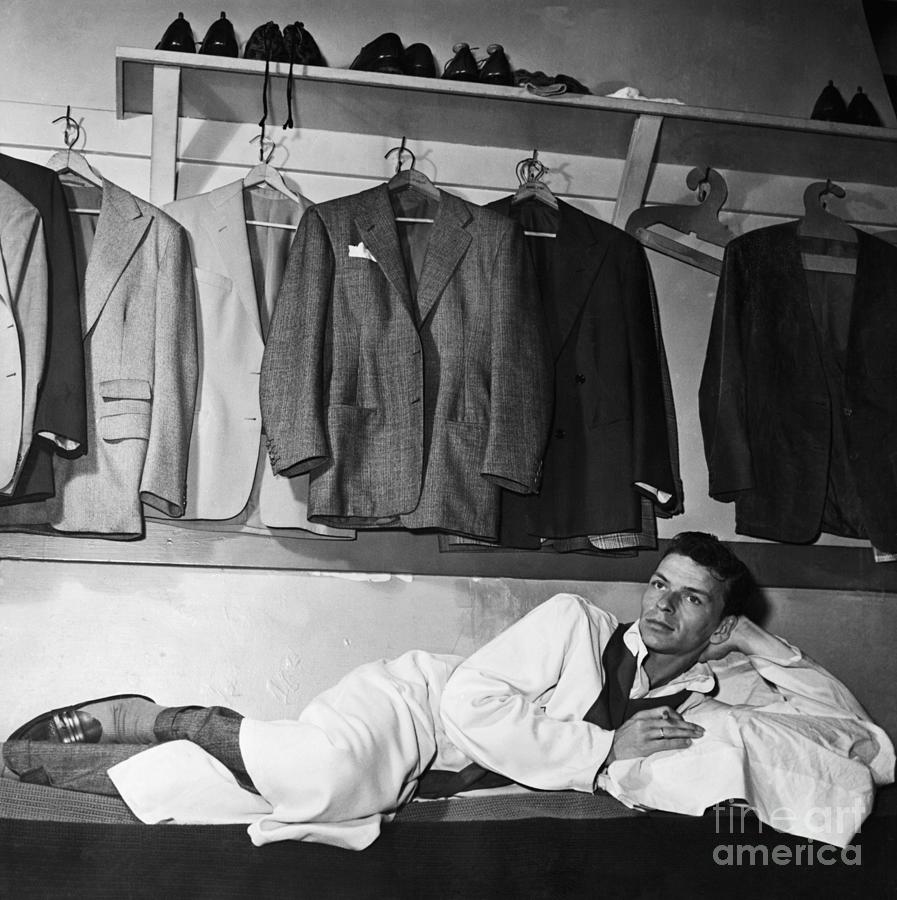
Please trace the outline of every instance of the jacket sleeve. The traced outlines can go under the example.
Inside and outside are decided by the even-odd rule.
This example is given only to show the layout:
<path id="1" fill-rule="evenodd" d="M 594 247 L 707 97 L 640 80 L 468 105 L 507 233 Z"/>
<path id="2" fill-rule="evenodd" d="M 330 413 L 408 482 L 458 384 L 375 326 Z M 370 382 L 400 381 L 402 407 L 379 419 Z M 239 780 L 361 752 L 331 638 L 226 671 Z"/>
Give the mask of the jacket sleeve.
<path id="1" fill-rule="evenodd" d="M 541 480 L 542 461 L 553 409 L 553 371 L 546 339 L 547 329 L 522 228 L 510 222 L 495 256 L 491 288 L 491 339 L 490 426 L 482 474 L 502 487 L 523 494 L 538 492 Z"/>
<path id="2" fill-rule="evenodd" d="M 186 472 L 198 381 L 198 358 L 195 293 L 192 263 L 186 231 L 168 218 L 170 232 L 161 254 L 156 284 L 155 307 L 154 380 L 149 440 L 140 485 L 140 500 L 172 517 L 184 516 L 186 504 Z"/>
<path id="3" fill-rule="evenodd" d="M 643 248 L 634 240 L 628 243 L 628 252 L 620 254 L 617 275 L 620 281 L 619 295 L 622 299 L 629 349 L 632 410 L 633 482 L 648 494 L 652 501 L 660 505 L 677 505 L 680 487 L 674 474 L 667 417 L 668 413 L 664 392 L 659 319 L 655 320 L 653 296 L 647 257 Z"/>
<path id="4" fill-rule="evenodd" d="M 745 362 L 742 355 L 742 327 L 743 307 L 748 287 L 744 282 L 737 241 L 726 248 L 711 324 L 709 340 L 699 390 L 699 413 L 706 461 L 709 473 L 709 495 L 722 502 L 734 501 L 736 494 L 753 486 L 751 457 L 746 416 L 746 379 Z"/>
<path id="5" fill-rule="evenodd" d="M 562 593 L 546 601 L 484 646 L 458 667 L 447 682 L 441 701 L 441 716 L 448 738 L 463 752 L 480 765 L 535 789 L 593 791 L 596 776 L 610 749 L 615 733 L 579 719 L 565 720 L 549 717 L 541 705 L 543 695 L 556 685 L 578 641 L 591 641 L 586 614 L 578 597 Z"/>
<path id="6" fill-rule="evenodd" d="M 294 476 L 312 471 L 330 459 L 324 409 L 326 335 L 333 287 L 335 260 L 324 224 L 316 210 L 312 207 L 304 214 L 291 248 L 289 259 L 276 304 L 262 362 L 260 388 L 260 403 L 269 456 L 275 474 Z"/>
<path id="7" fill-rule="evenodd" d="M 47 337 L 47 366 L 35 417 L 35 431 L 69 453 L 79 450 L 85 453 L 87 436 L 85 375 L 79 293 L 68 210 L 58 175 L 53 172 L 50 184 L 50 214 L 44 225 L 47 248 L 50 314 Z"/>

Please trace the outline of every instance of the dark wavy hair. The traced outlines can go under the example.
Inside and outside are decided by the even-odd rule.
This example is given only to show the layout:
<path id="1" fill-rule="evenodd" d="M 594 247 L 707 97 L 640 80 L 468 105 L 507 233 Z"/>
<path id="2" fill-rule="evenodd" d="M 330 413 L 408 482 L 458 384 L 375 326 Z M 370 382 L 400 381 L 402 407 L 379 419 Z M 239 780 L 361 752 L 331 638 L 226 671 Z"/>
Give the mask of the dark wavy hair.
<path id="1" fill-rule="evenodd" d="M 678 533 L 672 540 L 660 559 L 673 554 L 684 556 L 710 571 L 713 577 L 723 583 L 725 592 L 722 616 L 739 615 L 744 612 L 756 587 L 753 577 L 745 564 L 724 544 L 715 536 L 708 533 L 692 531 Z"/>

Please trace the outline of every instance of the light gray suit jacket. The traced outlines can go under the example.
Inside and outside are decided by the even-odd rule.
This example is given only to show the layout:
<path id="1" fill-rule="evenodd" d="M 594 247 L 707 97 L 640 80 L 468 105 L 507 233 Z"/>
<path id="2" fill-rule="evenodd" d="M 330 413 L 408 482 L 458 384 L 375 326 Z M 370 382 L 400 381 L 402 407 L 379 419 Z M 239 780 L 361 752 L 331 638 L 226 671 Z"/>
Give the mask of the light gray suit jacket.
<path id="1" fill-rule="evenodd" d="M 11 493 L 14 489 L 32 441 L 38 390 L 43 377 L 47 341 L 48 275 L 45 245 L 40 215 L 34 206 L 5 182 L 0 181 L 0 367 L 0 493 Z"/>
<path id="2" fill-rule="evenodd" d="M 101 206 L 82 291 L 82 322 L 87 390 L 87 453 L 76 458 L 55 458 L 56 495 L 45 503 L 22 504 L 0 510 L 3 523 L 48 524 L 61 531 L 135 537 L 143 533 L 142 502 L 175 516 L 182 515 L 186 504 L 186 466 L 197 379 L 196 315 L 188 245 L 185 231 L 165 213 L 110 182 L 104 180 Z"/>
<path id="3" fill-rule="evenodd" d="M 388 189 L 385 185 L 313 207 L 303 218 L 280 293 L 262 366 L 261 404 L 274 471 L 289 475 L 310 472 L 309 518 L 315 521 L 359 527 L 431 528 L 488 538 L 497 536 L 500 487 L 525 493 L 537 490 L 552 401 L 552 384 L 543 320 L 521 227 L 507 218 L 442 191 L 415 294 L 410 288 Z"/>
<path id="4" fill-rule="evenodd" d="M 173 202 L 164 209 L 186 228 L 190 242 L 196 291 L 200 349 L 200 373 L 187 472 L 188 486 L 185 519 L 226 520 L 239 515 L 247 506 L 256 477 L 258 516 L 263 525 L 284 528 L 299 528 L 326 535 L 351 536 L 352 532 L 340 531 L 307 521 L 308 477 L 290 479 L 274 475 L 261 443 L 262 425 L 259 403 L 259 381 L 264 343 L 244 209 L 242 179 L 208 192 Z M 310 203 L 302 197 L 295 219 L 296 224 Z"/>

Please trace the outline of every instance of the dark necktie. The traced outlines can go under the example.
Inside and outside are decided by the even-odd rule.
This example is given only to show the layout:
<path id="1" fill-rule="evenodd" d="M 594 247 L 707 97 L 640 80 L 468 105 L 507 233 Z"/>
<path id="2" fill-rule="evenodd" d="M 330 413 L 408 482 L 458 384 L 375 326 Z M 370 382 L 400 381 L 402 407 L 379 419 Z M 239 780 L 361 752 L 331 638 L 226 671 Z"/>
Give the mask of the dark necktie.
<path id="1" fill-rule="evenodd" d="M 602 665 L 605 676 L 605 682 L 599 695 L 582 719 L 606 730 L 614 730 L 639 710 L 669 706 L 675 709 L 691 694 L 686 688 L 673 694 L 652 698 L 630 699 L 629 695 L 636 675 L 636 660 L 625 644 L 624 635 L 632 623 L 620 623 L 602 653 Z M 447 797 L 466 790 L 504 786 L 515 783 L 512 779 L 489 770 L 474 762 L 458 772 L 428 769 L 421 777 L 416 795 L 425 799 Z"/>

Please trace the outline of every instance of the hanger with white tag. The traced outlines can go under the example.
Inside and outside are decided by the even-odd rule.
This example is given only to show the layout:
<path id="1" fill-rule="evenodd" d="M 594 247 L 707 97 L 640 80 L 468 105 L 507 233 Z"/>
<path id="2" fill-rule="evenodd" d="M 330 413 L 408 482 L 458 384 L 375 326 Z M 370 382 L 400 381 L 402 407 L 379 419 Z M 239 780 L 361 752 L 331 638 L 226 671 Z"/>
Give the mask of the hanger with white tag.
<path id="1" fill-rule="evenodd" d="M 511 199 L 512 206 L 531 200 L 535 200 L 542 203 L 554 210 L 558 210 L 558 201 L 548 186 L 542 179 L 549 170 L 538 158 L 538 150 L 534 148 L 532 157 L 519 161 L 516 167 L 516 174 L 520 185 Z M 556 238 L 556 232 L 534 231 L 525 231 L 525 236 L 545 238 Z"/>
<path id="2" fill-rule="evenodd" d="M 388 190 L 393 194 L 409 191 L 419 194 L 425 203 L 440 203 L 439 189 L 432 183 L 428 177 L 415 168 L 416 159 L 414 154 L 406 145 L 406 137 L 402 136 L 401 145 L 391 148 L 383 158 L 387 158 L 394 153 L 398 153 L 395 174 L 387 183 Z M 435 219 L 428 217 L 396 216 L 394 221 L 412 224 L 432 224 Z M 410 156 L 410 163 L 409 168 L 402 170 L 403 154 Z"/>
<path id="3" fill-rule="evenodd" d="M 259 142 L 259 163 L 252 167 L 243 178 L 243 189 L 259 186 L 270 187 L 288 199 L 298 204 L 302 203 L 300 199 L 289 187 L 279 170 L 270 164 L 276 145 L 275 142 L 265 137 L 263 127 L 261 133 L 251 139 L 250 143 Z M 246 224 L 264 227 L 295 231 L 295 226 L 290 224 L 255 220 L 247 220 Z M 266 144 L 268 149 L 266 154 Z"/>
<path id="4" fill-rule="evenodd" d="M 78 151 L 73 148 L 80 138 L 82 131 L 80 124 L 71 116 L 71 108 L 69 104 L 64 115 L 52 120 L 53 124 L 65 120 L 64 135 L 64 142 L 67 150 L 55 152 L 47 161 L 46 167 L 56 171 L 59 176 L 71 175 L 76 177 L 74 183 L 86 184 L 90 186 L 103 188 L 103 179 L 90 165 L 86 158 Z M 99 215 L 101 209 L 85 208 L 69 208 L 70 213 L 90 215 Z"/>
<path id="5" fill-rule="evenodd" d="M 823 182 L 812 182 L 805 190 L 803 198 L 805 213 L 798 225 L 798 235 L 807 249 L 801 248 L 801 262 L 805 270 L 855 275 L 857 267 L 857 232 L 841 218 L 828 211 L 822 198 L 829 194 L 842 199 L 845 195 L 844 188 L 827 180 Z M 813 239 L 821 239 L 827 242 L 829 252 L 819 253 L 810 248 Z"/>

